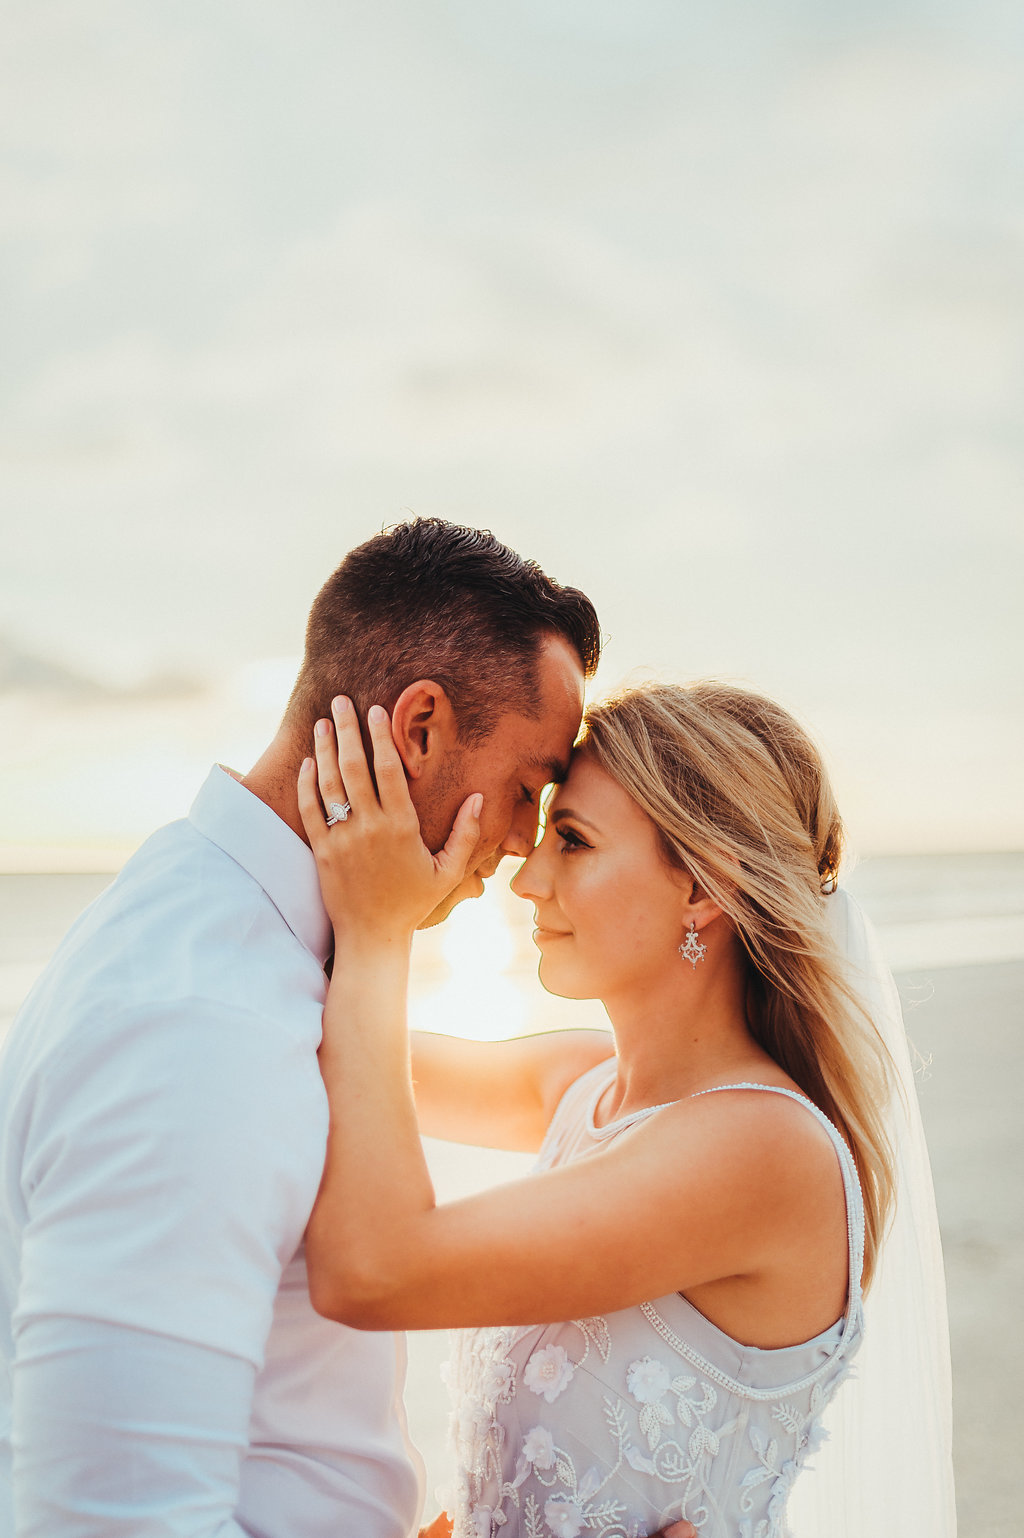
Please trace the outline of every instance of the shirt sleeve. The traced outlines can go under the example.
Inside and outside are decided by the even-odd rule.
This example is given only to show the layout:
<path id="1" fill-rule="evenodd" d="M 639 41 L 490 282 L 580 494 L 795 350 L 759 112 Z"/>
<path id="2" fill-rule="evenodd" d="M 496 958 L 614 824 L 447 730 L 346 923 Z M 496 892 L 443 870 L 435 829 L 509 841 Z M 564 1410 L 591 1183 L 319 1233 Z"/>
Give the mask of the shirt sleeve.
<path id="1" fill-rule="evenodd" d="M 239 1538 L 247 1531 L 234 1518 L 254 1376 L 252 1365 L 211 1349 L 122 1326 L 79 1319 L 39 1318 L 23 1329 L 14 1375 L 13 1488 L 17 1538 L 153 1538 Z"/>
<path id="2" fill-rule="evenodd" d="M 25 1206 L 21 1280 L 13 1322 L 14 1482 L 19 1534 L 66 1538 L 232 1535 L 255 1376 L 262 1364 L 281 1272 L 298 1245 L 316 1193 L 326 1135 L 326 1103 L 310 1044 L 251 1012 L 191 999 L 155 1010 L 81 1022 L 69 1047 L 37 1086 L 22 1168 Z"/>

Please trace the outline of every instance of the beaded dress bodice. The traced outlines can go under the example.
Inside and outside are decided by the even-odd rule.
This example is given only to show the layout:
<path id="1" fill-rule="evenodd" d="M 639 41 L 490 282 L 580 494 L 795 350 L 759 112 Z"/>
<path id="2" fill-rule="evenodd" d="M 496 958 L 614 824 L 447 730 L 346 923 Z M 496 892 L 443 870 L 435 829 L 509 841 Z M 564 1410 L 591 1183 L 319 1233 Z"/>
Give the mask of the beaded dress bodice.
<path id="1" fill-rule="evenodd" d="M 848 1214 L 850 1286 L 846 1313 L 834 1326 L 806 1343 L 772 1351 L 743 1346 L 722 1332 L 678 1293 L 595 1318 L 539 1326 L 479 1328 L 454 1332 L 448 1378 L 453 1404 L 451 1433 L 457 1465 L 456 1484 L 449 1502 L 456 1538 L 645 1538 L 681 1515 L 696 1524 L 702 1538 L 784 1538 L 786 1498 L 808 1453 L 818 1444 L 820 1416 L 846 1373 L 863 1330 L 860 1284 L 864 1241 L 863 1205 L 854 1163 L 839 1133 L 812 1103 L 790 1090 L 744 1083 L 719 1087 L 785 1094 L 807 1108 L 829 1132 L 841 1164 Z M 570 1087 L 554 1116 L 537 1163 L 541 1170 L 580 1157 L 664 1107 L 653 1107 L 597 1129 L 593 1112 L 615 1075 L 615 1060 L 599 1064 Z"/>

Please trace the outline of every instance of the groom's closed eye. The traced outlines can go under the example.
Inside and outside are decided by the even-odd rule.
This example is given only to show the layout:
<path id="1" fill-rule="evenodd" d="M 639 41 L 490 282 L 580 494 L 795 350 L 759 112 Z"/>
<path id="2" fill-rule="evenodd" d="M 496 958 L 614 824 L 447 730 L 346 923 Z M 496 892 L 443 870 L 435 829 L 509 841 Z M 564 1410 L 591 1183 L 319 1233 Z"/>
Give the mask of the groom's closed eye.
<path id="1" fill-rule="evenodd" d="M 531 778 L 540 790 L 552 783 L 558 784 L 565 780 L 569 771 L 569 761 L 553 756 L 548 758 L 538 757 L 528 760 L 523 766 L 524 771 L 528 771 Z"/>

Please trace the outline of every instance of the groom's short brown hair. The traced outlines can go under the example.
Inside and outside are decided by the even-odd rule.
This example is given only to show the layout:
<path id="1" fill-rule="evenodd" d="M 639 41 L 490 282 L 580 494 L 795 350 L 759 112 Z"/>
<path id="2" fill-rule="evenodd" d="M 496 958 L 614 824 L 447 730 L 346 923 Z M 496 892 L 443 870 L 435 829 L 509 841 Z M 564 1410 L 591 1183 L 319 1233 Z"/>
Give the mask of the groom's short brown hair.
<path id="1" fill-rule="evenodd" d="M 595 609 L 584 593 L 551 580 L 538 565 L 503 545 L 491 532 L 428 517 L 393 526 L 351 551 L 320 590 L 308 619 L 304 659 L 285 717 L 306 744 L 316 718 L 330 715 L 330 702 L 337 693 L 348 694 L 362 717 L 374 702 L 391 709 L 403 689 L 420 677 L 442 684 L 451 699 L 462 741 L 484 740 L 507 711 L 536 716 L 540 707 L 537 659 L 542 639 L 553 634 L 566 640 L 578 654 L 585 677 L 593 676 L 600 654 L 600 632 Z"/>

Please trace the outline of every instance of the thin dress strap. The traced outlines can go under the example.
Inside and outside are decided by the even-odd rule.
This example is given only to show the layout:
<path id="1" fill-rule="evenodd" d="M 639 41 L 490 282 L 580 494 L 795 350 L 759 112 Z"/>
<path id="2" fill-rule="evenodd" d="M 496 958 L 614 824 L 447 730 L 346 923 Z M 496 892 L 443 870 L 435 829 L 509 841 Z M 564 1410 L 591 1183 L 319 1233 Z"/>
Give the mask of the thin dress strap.
<path id="1" fill-rule="evenodd" d="M 849 1270 L 848 1297 L 841 1336 L 827 1359 L 795 1382 L 779 1387 L 763 1388 L 740 1382 L 709 1361 L 674 1331 L 652 1302 L 639 1305 L 651 1325 L 673 1349 L 715 1382 L 740 1397 L 754 1401 L 776 1401 L 782 1393 L 792 1394 L 822 1380 L 838 1357 L 847 1355 L 856 1345 L 862 1326 L 861 1276 L 864 1251 L 864 1218 L 859 1178 L 850 1152 L 838 1131 L 824 1114 L 806 1096 L 782 1087 L 744 1082 L 730 1085 L 715 1086 L 687 1098 L 732 1090 L 751 1090 L 778 1094 L 794 1100 L 810 1111 L 829 1134 L 838 1157 L 843 1178 L 847 1212 Z"/>
<path id="2" fill-rule="evenodd" d="M 613 1057 L 606 1062 L 600 1063 L 587 1072 L 596 1074 L 599 1069 L 605 1069 L 604 1077 L 600 1078 L 591 1094 L 586 1110 L 585 1123 L 588 1134 L 597 1141 L 604 1141 L 613 1137 L 628 1127 L 640 1123 L 661 1110 L 680 1104 L 683 1100 L 675 1100 L 650 1106 L 616 1119 L 601 1127 L 597 1126 L 594 1119 L 599 1102 L 615 1077 L 617 1059 Z M 610 1066 L 611 1074 L 606 1073 Z"/>
<path id="3" fill-rule="evenodd" d="M 608 1087 L 608 1079 L 601 1078 L 592 1092 L 586 1114 L 586 1128 L 592 1138 L 601 1141 L 614 1137 L 626 1128 L 644 1121 L 658 1112 L 691 1099 L 710 1094 L 733 1090 L 761 1091 L 786 1097 L 805 1107 L 825 1129 L 834 1145 L 842 1173 L 847 1214 L 849 1273 L 849 1315 L 860 1305 L 865 1239 L 863 1200 L 858 1173 L 849 1149 L 838 1130 L 824 1114 L 807 1096 L 786 1088 L 747 1081 L 712 1087 L 681 1099 L 657 1104 L 597 1127 L 594 1120 L 598 1103 Z M 610 1064 L 614 1075 L 615 1060 L 611 1059 Z M 593 1072 L 607 1065 L 598 1064 Z"/>
<path id="4" fill-rule="evenodd" d="M 847 1144 L 837 1129 L 829 1119 L 808 1097 L 790 1089 L 751 1082 L 741 1082 L 735 1084 L 716 1086 L 696 1093 L 688 1098 L 699 1098 L 704 1095 L 733 1090 L 761 1091 L 786 1097 L 805 1107 L 818 1121 L 827 1132 L 836 1150 L 843 1178 L 847 1215 L 849 1266 L 849 1301 L 848 1314 L 861 1300 L 861 1277 L 864 1263 L 865 1229 L 862 1194 L 857 1169 Z"/>

